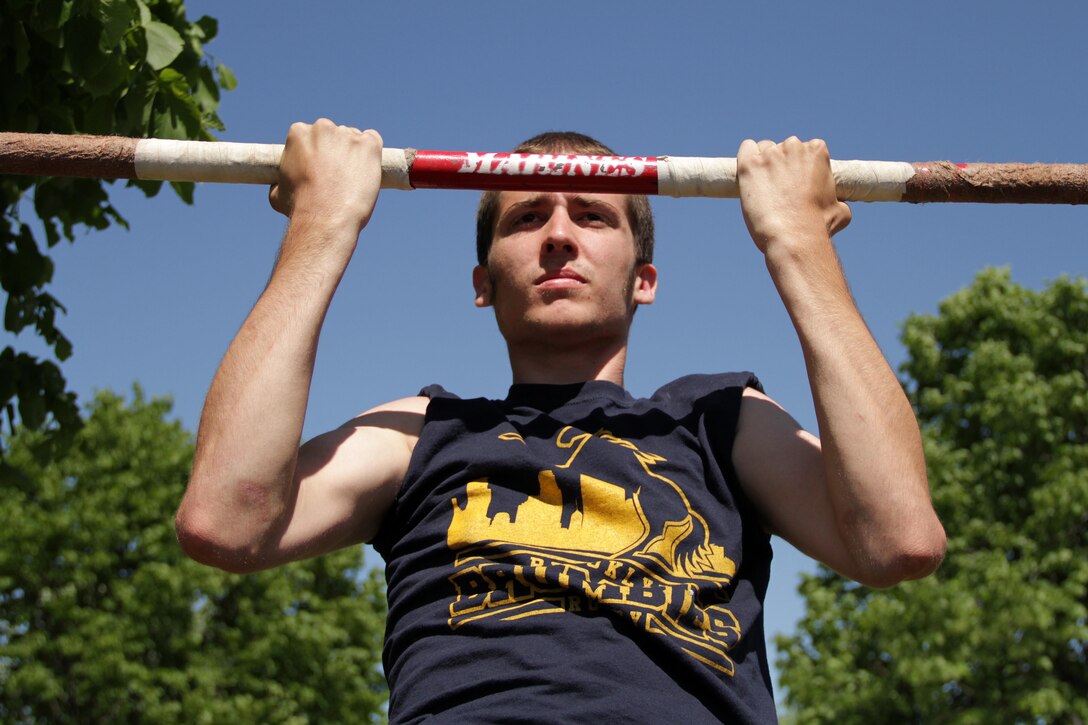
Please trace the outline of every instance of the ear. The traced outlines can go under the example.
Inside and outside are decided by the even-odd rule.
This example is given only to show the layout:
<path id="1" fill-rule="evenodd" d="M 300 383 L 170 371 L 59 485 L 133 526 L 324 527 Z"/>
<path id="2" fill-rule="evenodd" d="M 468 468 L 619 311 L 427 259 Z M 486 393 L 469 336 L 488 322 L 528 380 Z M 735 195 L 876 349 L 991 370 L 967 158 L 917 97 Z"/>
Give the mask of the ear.
<path id="1" fill-rule="evenodd" d="M 637 267 L 633 287 L 633 301 L 637 304 L 645 305 L 652 304 L 655 300 L 657 285 L 657 271 L 653 264 L 647 263 Z"/>
<path id="2" fill-rule="evenodd" d="M 492 305 L 492 294 L 490 276 L 486 267 L 478 264 L 473 270 L 473 285 L 476 293 L 475 302 L 475 306 L 482 308 Z"/>

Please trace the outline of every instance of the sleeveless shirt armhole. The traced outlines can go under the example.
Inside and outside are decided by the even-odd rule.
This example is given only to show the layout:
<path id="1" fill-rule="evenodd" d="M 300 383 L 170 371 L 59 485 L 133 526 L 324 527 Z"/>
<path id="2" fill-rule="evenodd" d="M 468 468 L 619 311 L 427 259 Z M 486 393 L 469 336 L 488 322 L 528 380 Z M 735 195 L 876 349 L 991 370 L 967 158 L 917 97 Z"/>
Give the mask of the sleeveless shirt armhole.
<path id="1" fill-rule="evenodd" d="M 420 448 L 417 441 L 417 446 L 411 458 L 405 478 L 400 487 L 376 534 L 369 543 L 382 558 L 386 559 L 389 549 L 395 542 L 392 537 L 391 527 L 396 518 L 397 509 L 401 501 L 401 494 L 415 468 L 416 451 Z M 435 400 L 444 399 L 455 399 L 459 397 L 437 384 L 431 384 L 421 389 L 417 395 L 426 397 L 431 401 L 428 405 L 424 420 L 424 427 L 429 419 Z"/>
<path id="2" fill-rule="evenodd" d="M 722 385 L 718 389 L 715 403 L 707 408 L 705 421 L 707 433 L 711 441 L 713 454 L 719 467 L 731 488 L 735 500 L 758 519 L 762 518 L 746 494 L 733 464 L 733 452 L 744 390 L 750 387 L 760 392 L 764 392 L 763 386 L 755 374 L 748 372 L 722 374 Z"/>

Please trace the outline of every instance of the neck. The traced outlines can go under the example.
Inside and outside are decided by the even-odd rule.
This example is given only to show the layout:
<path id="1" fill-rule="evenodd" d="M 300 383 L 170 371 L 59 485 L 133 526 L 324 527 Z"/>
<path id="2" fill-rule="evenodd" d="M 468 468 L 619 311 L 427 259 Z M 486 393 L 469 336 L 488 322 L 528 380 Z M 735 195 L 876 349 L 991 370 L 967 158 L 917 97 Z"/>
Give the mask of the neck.
<path id="1" fill-rule="evenodd" d="M 600 380 L 612 382 L 622 387 L 624 383 L 624 372 L 627 348 L 626 341 L 619 343 L 609 341 L 563 347 L 546 344 L 530 343 L 509 347 L 509 354 L 514 384 L 566 384 Z"/>

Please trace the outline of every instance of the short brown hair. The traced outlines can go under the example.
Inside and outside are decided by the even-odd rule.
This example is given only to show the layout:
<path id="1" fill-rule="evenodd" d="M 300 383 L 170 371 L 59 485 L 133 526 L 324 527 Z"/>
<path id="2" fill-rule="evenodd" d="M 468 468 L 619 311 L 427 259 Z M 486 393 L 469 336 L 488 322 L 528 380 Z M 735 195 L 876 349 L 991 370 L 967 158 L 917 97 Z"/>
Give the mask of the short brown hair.
<path id="1" fill-rule="evenodd" d="M 512 153 L 533 153 L 544 154 L 565 153 L 599 155 L 615 155 L 614 151 L 592 137 L 573 131 L 548 131 L 540 134 L 523 142 L 513 149 Z M 628 195 L 627 214 L 635 242 L 636 264 L 650 263 L 653 259 L 654 235 L 654 222 L 648 197 L 644 195 Z M 477 215 L 477 257 L 479 265 L 486 265 L 492 242 L 498 209 L 499 191 L 485 191 L 481 197 Z"/>

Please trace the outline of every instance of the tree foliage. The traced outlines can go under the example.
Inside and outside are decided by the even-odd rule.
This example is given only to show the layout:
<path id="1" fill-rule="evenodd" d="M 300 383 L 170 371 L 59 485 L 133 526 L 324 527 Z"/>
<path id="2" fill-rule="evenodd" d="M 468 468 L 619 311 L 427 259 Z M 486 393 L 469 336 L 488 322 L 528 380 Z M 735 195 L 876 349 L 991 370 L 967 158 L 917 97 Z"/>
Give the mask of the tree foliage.
<path id="1" fill-rule="evenodd" d="M 224 65 L 213 67 L 202 47 L 216 36 L 217 22 L 208 16 L 189 23 L 181 0 L 0 0 L 0 65 L 5 71 L 0 93 L 0 130 L 46 133 L 147 136 L 212 140 L 211 131 L 223 128 L 216 113 L 220 88 L 231 89 L 236 81 Z M 44 341 L 58 362 L 70 357 L 73 345 L 56 325 L 63 304 L 47 291 L 55 267 L 47 251 L 64 239 L 74 241 L 77 227 L 101 230 L 113 223 L 128 226 L 109 200 L 106 184 L 101 180 L 0 176 L 0 201 L 4 217 L 0 227 L 0 285 L 6 297 L 4 329 L 15 335 L 29 328 Z M 23 425 L 33 428 L 48 426 L 71 432 L 78 424 L 78 408 L 57 363 L 7 345 L 0 353 L 0 405 L 11 428 L 17 415 Z M 19 214 L 31 208 L 45 233 L 44 246 Z M 172 184 L 184 201 L 192 202 L 193 184 Z M 135 182 L 150 196 L 158 192 L 162 182 Z"/>
<path id="2" fill-rule="evenodd" d="M 42 432 L 20 430 L 11 441 L 5 495 L 0 498 L 0 667 L 0 723 L 208 722 L 213 723 L 379 722 L 387 693 L 378 661 L 386 606 L 379 573 L 363 568 L 361 547 L 252 576 L 232 575 L 191 562 L 180 550 L 173 532 L 173 513 L 187 480 L 192 458 L 192 439 L 177 423 L 167 422 L 168 401 L 145 401 L 138 391 L 131 405 L 112 394 L 97 395 L 84 425 L 58 458 L 56 448 Z"/>
<path id="3" fill-rule="evenodd" d="M 1014 284 L 1006 270 L 986 270 L 967 288 L 941 303 L 938 316 L 918 315 L 908 319 L 902 336 L 910 357 L 902 368 L 922 428 L 935 506 L 948 532 L 948 554 L 934 577 L 876 592 L 853 584 L 825 570 L 801 583 L 808 610 L 795 636 L 780 638 L 780 669 L 797 722 L 874 723 L 1082 723 L 1088 720 L 1088 304 L 1086 280 L 1061 278 L 1037 293 Z"/>

